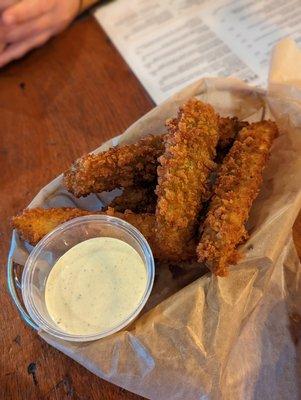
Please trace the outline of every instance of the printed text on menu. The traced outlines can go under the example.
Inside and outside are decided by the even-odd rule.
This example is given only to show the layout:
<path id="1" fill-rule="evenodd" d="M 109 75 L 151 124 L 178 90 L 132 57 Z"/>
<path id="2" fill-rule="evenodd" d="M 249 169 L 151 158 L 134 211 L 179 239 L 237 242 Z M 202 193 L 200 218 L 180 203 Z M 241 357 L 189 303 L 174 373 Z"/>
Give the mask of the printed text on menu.
<path id="1" fill-rule="evenodd" d="M 277 41 L 286 36 L 292 36 L 299 44 L 301 40 L 301 2 L 297 0 L 279 0 L 251 1 L 235 0 L 229 1 L 185 0 L 128 0 L 117 0 L 95 10 L 95 15 L 117 48 L 155 102 L 158 104 L 183 87 L 204 76 L 234 76 L 254 84 L 265 85 L 267 81 L 268 65 L 271 49 Z"/>

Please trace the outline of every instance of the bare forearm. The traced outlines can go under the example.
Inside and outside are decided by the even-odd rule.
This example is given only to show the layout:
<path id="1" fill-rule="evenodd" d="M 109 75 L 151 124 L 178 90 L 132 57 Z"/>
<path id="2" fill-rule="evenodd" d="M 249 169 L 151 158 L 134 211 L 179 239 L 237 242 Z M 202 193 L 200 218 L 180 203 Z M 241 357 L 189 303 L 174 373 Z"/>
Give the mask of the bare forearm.
<path id="1" fill-rule="evenodd" d="M 98 0 L 81 0 L 80 9 L 80 13 L 84 12 L 86 10 L 94 5 L 100 1 Z"/>

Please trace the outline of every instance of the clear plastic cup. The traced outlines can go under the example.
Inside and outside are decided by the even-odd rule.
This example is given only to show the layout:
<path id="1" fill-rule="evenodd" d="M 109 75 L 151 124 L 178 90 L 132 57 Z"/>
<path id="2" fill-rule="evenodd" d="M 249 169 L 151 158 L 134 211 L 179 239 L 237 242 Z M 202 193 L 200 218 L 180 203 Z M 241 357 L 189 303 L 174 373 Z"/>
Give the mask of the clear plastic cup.
<path id="1" fill-rule="evenodd" d="M 44 331 L 58 338 L 70 341 L 76 341 L 81 342 L 99 339 L 114 333 L 124 328 L 132 322 L 138 315 L 147 301 L 151 292 L 153 284 L 155 271 L 154 261 L 151 249 L 143 235 L 134 227 L 128 223 L 115 217 L 100 215 L 92 215 L 73 219 L 59 226 L 54 230 L 43 238 L 36 246 L 27 259 L 22 276 L 22 295 L 25 306 L 29 314 L 35 323 Z M 84 241 L 96 237 L 111 237 L 124 241 L 135 249 L 141 257 L 145 265 L 147 276 L 147 284 L 143 295 L 138 305 L 127 318 L 113 328 L 89 335 L 82 335 L 70 334 L 60 328 L 53 320 L 49 314 L 45 302 L 45 289 L 48 276 L 51 270 L 58 259 L 71 248 L 77 244 Z"/>

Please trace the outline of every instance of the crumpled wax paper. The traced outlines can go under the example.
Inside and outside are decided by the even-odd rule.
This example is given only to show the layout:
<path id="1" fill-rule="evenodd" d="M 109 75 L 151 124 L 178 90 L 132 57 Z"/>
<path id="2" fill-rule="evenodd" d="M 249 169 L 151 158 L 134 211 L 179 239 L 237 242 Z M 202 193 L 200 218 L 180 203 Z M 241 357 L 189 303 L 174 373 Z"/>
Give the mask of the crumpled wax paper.
<path id="1" fill-rule="evenodd" d="M 235 79 L 202 79 L 186 88 L 150 112 L 126 130 L 124 134 L 107 142 L 96 151 L 103 151 L 113 145 L 132 142 L 145 135 L 164 131 L 164 123 L 167 118 L 175 115 L 179 105 L 192 96 L 196 96 L 212 104 L 221 115 L 235 115 L 242 119 L 253 121 L 271 117 L 277 121 L 281 134 L 274 143 L 270 160 L 265 170 L 263 187 L 253 206 L 248 224 L 250 239 L 241 247 L 246 257 L 237 265 L 232 267 L 228 278 L 218 278 L 197 265 L 157 265 L 154 290 L 144 312 L 131 326 L 112 336 L 93 342 L 77 344 L 59 340 L 41 331 L 40 336 L 46 341 L 81 364 L 100 377 L 152 400 L 257 399 L 292 400 L 301 398 L 300 345 L 298 341 L 297 324 L 301 308 L 300 265 L 292 240 L 292 227 L 301 205 L 301 55 L 294 42 L 286 39 L 276 47 L 272 60 L 268 92 L 249 86 Z M 94 210 L 107 203 L 114 193 L 104 193 L 76 200 L 62 188 L 59 177 L 48 185 L 35 197 L 29 207 L 78 206 Z M 20 240 L 14 231 L 12 242 L 12 260 L 23 265 L 31 248 Z"/>

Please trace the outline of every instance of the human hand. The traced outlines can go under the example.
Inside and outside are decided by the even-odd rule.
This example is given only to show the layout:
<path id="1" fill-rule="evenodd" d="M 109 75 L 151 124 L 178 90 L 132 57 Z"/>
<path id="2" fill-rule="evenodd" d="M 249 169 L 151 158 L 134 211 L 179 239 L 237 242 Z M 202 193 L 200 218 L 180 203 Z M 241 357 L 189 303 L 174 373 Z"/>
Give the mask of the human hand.
<path id="1" fill-rule="evenodd" d="M 78 14 L 82 0 L 23 0 L 19 1 L 13 0 L 0 0 L 0 10 L 2 13 L 0 27 L 0 43 L 7 43 L 5 50 L 0 55 L 0 67 L 1 67 L 13 60 L 21 57 L 30 50 L 34 48 L 42 45 L 51 37 L 57 34 L 67 27 Z"/>
<path id="2" fill-rule="evenodd" d="M 14 4 L 19 1 L 17 0 L 0 0 L 0 54 L 5 49 L 6 45 L 6 44 L 2 38 L 1 31 L 2 33 L 2 28 L 3 26 L 1 18 L 1 12 L 5 10 L 5 9 L 13 4 Z"/>

